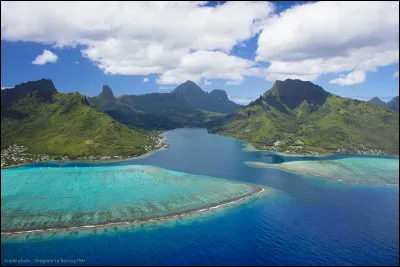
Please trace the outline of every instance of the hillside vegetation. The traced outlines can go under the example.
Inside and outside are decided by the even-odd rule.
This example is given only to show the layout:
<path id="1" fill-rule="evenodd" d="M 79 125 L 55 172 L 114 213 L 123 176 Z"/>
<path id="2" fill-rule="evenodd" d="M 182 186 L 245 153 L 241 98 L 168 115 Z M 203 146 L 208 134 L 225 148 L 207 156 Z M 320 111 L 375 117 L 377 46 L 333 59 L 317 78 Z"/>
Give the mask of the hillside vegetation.
<path id="1" fill-rule="evenodd" d="M 210 132 L 226 135 L 248 142 L 257 148 L 289 153 L 304 154 L 345 153 L 388 154 L 398 154 L 399 144 L 399 113 L 367 102 L 344 98 L 328 93 L 320 87 L 309 82 L 288 79 L 284 81 L 276 81 L 272 88 L 257 100 L 233 114 L 210 124 Z"/>
<path id="2" fill-rule="evenodd" d="M 372 103 L 380 107 L 391 109 L 397 111 L 399 110 L 399 96 L 396 96 L 391 100 L 387 102 L 382 101 L 382 100 L 377 97 L 374 97 L 367 102 Z"/>
<path id="3" fill-rule="evenodd" d="M 115 97 L 110 87 L 104 86 L 102 92 L 97 96 L 88 98 L 89 102 L 120 122 L 129 125 L 148 130 L 165 130 L 183 127 L 204 127 L 206 123 L 224 115 L 235 112 L 241 106 L 229 100 L 224 90 L 214 90 L 209 93 L 205 92 L 197 85 L 191 81 L 187 81 L 179 86 L 170 93 L 154 93 L 138 95 L 123 95 L 119 97 Z"/>
<path id="4" fill-rule="evenodd" d="M 81 157 L 96 156 L 127 156 L 140 155 L 158 146 L 158 135 L 148 133 L 144 131 L 126 126 L 114 120 L 109 116 L 96 109 L 88 103 L 86 97 L 78 93 L 65 94 L 57 92 L 51 80 L 43 80 L 25 83 L 11 89 L 1 90 L 1 150 L 15 144 L 27 147 L 32 154 L 44 154 L 56 156 L 65 155 L 72 159 Z"/>

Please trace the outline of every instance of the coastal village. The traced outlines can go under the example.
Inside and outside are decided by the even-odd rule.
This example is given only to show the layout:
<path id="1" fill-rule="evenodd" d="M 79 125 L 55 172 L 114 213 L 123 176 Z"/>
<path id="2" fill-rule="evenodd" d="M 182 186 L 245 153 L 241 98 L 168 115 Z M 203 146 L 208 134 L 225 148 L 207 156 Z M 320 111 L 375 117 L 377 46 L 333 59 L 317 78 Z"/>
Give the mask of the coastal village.
<path id="1" fill-rule="evenodd" d="M 268 146 L 256 144 L 250 145 L 257 150 L 262 150 L 278 152 L 288 154 L 303 155 L 307 155 L 318 156 L 330 154 L 353 154 L 374 155 L 383 155 L 385 154 L 383 150 L 366 148 L 362 149 L 356 147 L 349 149 L 340 148 L 332 152 L 322 153 L 309 149 L 299 142 L 294 145 L 283 145 L 281 141 L 276 141 L 273 146 Z"/>
<path id="2" fill-rule="evenodd" d="M 139 156 L 135 154 L 129 155 L 115 155 L 111 156 L 107 155 L 97 156 L 83 156 L 75 158 L 71 158 L 70 156 L 66 155 L 37 154 L 29 152 L 29 148 L 22 145 L 14 144 L 5 149 L 1 150 L 1 168 L 24 165 L 25 164 L 36 162 L 55 161 L 73 161 L 71 160 L 84 161 L 111 160 L 115 160 L 132 158 Z M 152 145 L 148 145 L 144 147 L 146 153 L 156 150 L 168 148 L 168 144 L 165 142 L 165 138 L 161 135 L 157 133 L 150 133 L 149 135 Z"/>

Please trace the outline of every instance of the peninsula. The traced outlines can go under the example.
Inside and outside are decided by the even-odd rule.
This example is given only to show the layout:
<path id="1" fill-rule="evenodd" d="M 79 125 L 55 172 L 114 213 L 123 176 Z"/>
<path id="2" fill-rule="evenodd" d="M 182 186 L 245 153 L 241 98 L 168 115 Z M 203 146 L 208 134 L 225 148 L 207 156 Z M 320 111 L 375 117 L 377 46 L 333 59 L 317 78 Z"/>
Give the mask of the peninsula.
<path id="1" fill-rule="evenodd" d="M 89 104 L 86 97 L 78 93 L 63 94 L 58 92 L 51 80 L 42 79 L 38 81 L 23 83 L 12 88 L 1 91 L 1 167 L 23 164 L 37 161 L 60 160 L 99 160 L 116 159 L 136 157 L 157 149 L 166 147 L 159 132 L 150 132 L 122 124 Z"/>
<path id="2" fill-rule="evenodd" d="M 313 155 L 340 154 L 357 154 L 398 155 L 399 147 L 399 111 L 381 107 L 372 103 L 337 96 L 326 91 L 321 87 L 310 82 L 288 79 L 284 81 L 276 81 L 271 89 L 245 107 L 232 114 L 213 121 L 209 125 L 209 132 L 228 136 L 245 141 L 257 149 L 273 151 L 289 154 Z"/>

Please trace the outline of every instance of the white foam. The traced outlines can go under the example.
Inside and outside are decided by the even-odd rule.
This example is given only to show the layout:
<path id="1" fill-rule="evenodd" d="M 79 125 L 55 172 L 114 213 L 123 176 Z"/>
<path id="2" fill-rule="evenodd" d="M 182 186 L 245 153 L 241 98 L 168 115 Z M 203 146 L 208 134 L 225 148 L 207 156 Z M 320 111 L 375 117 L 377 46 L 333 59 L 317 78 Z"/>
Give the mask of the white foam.
<path id="1" fill-rule="evenodd" d="M 160 217 L 156 218 L 141 220 L 118 222 L 103 224 L 96 225 L 76 226 L 64 228 L 54 228 L 42 229 L 22 231 L 8 232 L 1 232 L 1 235 L 20 234 L 36 232 L 47 232 L 65 230 L 65 231 L 82 228 L 98 228 L 113 225 L 131 225 L 136 224 L 142 222 L 149 222 L 166 220 L 171 219 L 178 217 L 183 217 L 192 214 L 199 213 L 210 210 L 217 209 L 221 207 L 227 206 L 241 201 L 247 198 L 252 197 L 265 192 L 265 188 L 261 188 L 261 190 L 252 194 L 246 196 L 239 199 L 208 208 L 193 211 L 186 213 Z"/>

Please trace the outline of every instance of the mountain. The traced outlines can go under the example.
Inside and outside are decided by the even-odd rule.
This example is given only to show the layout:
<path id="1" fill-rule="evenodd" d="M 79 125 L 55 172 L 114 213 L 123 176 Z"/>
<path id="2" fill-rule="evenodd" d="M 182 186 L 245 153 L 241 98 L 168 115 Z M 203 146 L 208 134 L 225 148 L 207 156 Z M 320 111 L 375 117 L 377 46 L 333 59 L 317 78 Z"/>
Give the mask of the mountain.
<path id="1" fill-rule="evenodd" d="M 399 96 L 395 97 L 387 103 L 383 101 L 377 97 L 375 97 L 369 100 L 368 102 L 376 105 L 380 107 L 387 108 L 398 111 L 399 109 Z"/>
<path id="2" fill-rule="evenodd" d="M 380 107 L 385 107 L 386 109 L 386 104 L 387 106 L 386 102 L 382 101 L 380 98 L 376 97 L 373 98 L 368 101 L 369 102 L 376 105 Z"/>
<path id="3" fill-rule="evenodd" d="M 183 127 L 198 127 L 202 126 L 204 122 L 210 119 L 207 113 L 190 106 L 182 96 L 166 93 L 149 93 L 151 94 L 135 95 L 123 95 L 119 98 L 122 103 L 144 113 L 163 116 L 176 123 L 178 125 L 172 128 Z"/>
<path id="4" fill-rule="evenodd" d="M 209 93 L 205 92 L 192 81 L 188 81 L 175 88 L 171 93 L 154 93 L 138 95 L 123 95 L 116 98 L 108 86 L 104 87 L 102 92 L 97 96 L 88 98 L 89 102 L 122 123 L 145 129 L 166 130 L 181 127 L 202 127 L 208 122 L 214 119 L 235 111 L 241 106 L 236 104 L 229 100 L 225 91 L 221 90 L 214 90 Z"/>
<path id="5" fill-rule="evenodd" d="M 284 81 L 276 81 L 271 89 L 247 106 L 232 114 L 208 124 L 210 132 L 226 135 L 248 142 L 257 148 L 289 153 L 304 154 L 345 153 L 392 154 L 398 154 L 399 144 L 399 113 L 391 110 L 379 107 L 371 103 L 340 97 L 327 92 L 322 88 L 310 82 L 288 79 Z"/>
<path id="6" fill-rule="evenodd" d="M 188 80 L 184 83 L 180 85 L 170 93 L 180 96 L 184 98 L 191 107 L 208 111 L 227 114 L 234 113 L 235 111 L 243 106 L 230 101 L 225 91 L 221 90 L 214 90 L 209 93 L 203 91 L 198 85 L 193 82 Z"/>
<path id="7" fill-rule="evenodd" d="M 179 123 L 176 122 L 160 114 L 151 114 L 142 112 L 137 110 L 131 106 L 123 102 L 120 98 L 116 98 L 113 93 L 111 88 L 104 84 L 102 92 L 98 96 L 94 97 L 88 97 L 88 101 L 95 106 L 105 113 L 111 116 L 115 120 L 120 122 L 124 124 L 147 130 L 166 130 L 175 128 L 179 127 Z"/>
<path id="8" fill-rule="evenodd" d="M 31 154 L 66 155 L 71 158 L 90 156 L 116 156 L 139 155 L 148 151 L 153 145 L 154 141 L 151 135 L 144 131 L 128 127 L 115 121 L 109 116 L 99 111 L 89 104 L 85 96 L 78 93 L 63 94 L 58 92 L 51 80 L 44 79 L 21 84 L 9 89 L 1 90 L 1 150 L 14 145 L 26 146 Z M 104 96 L 111 97 L 106 88 Z"/>
<path id="9" fill-rule="evenodd" d="M 387 105 L 387 108 L 392 109 L 398 111 L 399 111 L 399 96 L 397 96 L 395 97 L 385 105 Z"/>

